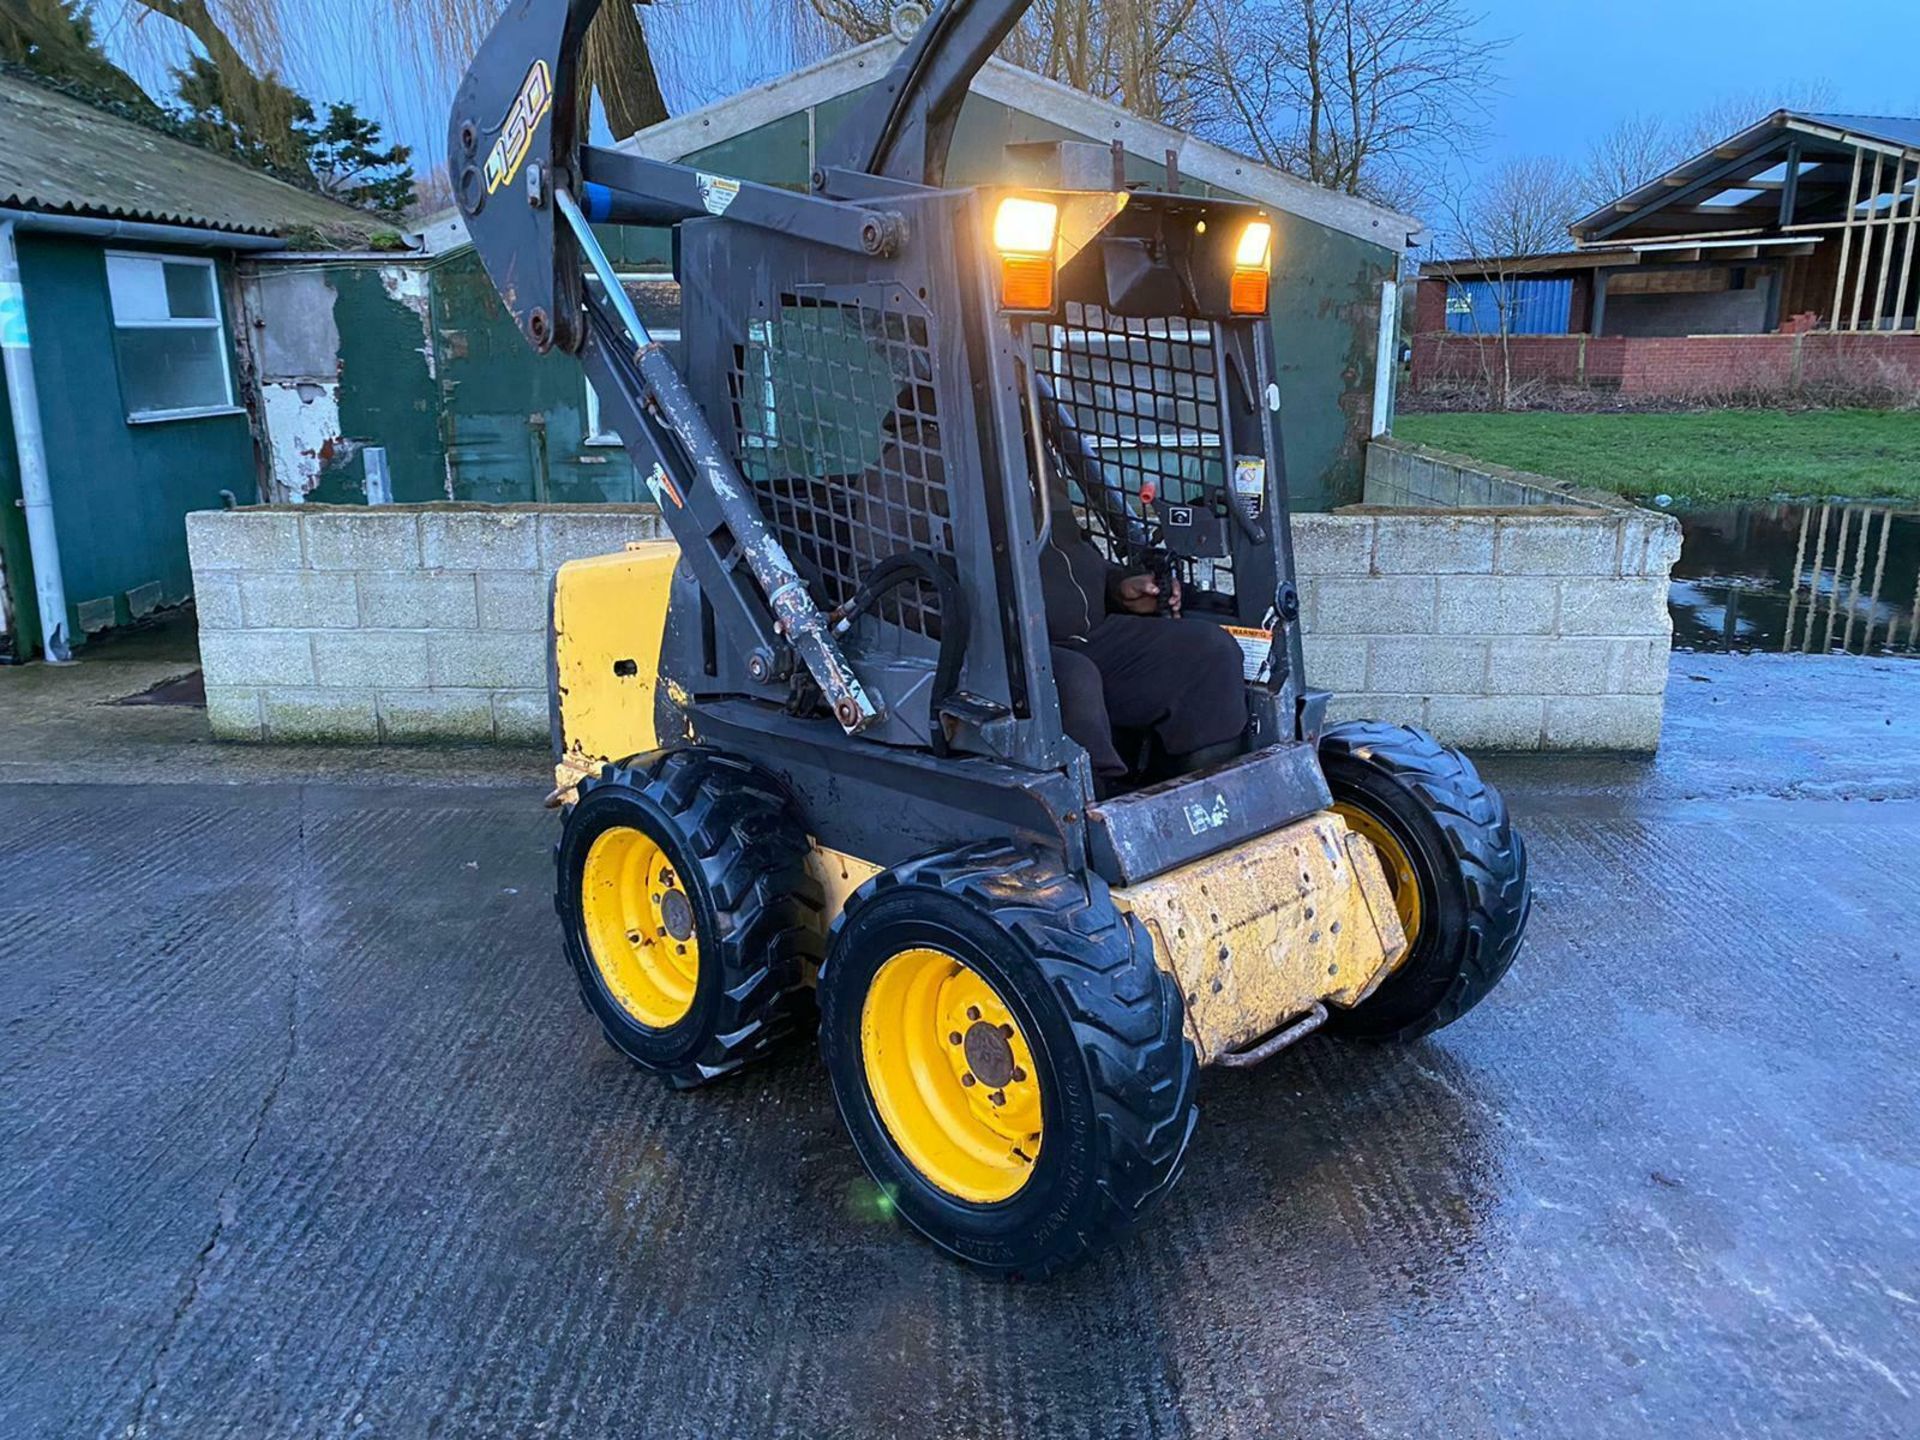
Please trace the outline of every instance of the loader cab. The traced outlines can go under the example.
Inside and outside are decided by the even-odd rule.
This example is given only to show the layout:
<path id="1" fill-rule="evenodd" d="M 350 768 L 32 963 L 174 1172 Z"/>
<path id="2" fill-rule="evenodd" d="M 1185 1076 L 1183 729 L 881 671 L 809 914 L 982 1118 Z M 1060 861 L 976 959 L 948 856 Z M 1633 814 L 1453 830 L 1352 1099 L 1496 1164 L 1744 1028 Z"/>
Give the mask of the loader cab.
<path id="1" fill-rule="evenodd" d="M 1267 309 L 1272 220 L 1251 204 L 1124 190 L 992 187 L 941 189 L 838 174 L 827 193 L 897 211 L 910 241 L 889 257 L 858 256 L 796 236 L 699 218 L 681 226 L 682 326 L 687 383 L 819 606 L 834 613 L 847 658 L 873 691 L 889 696 L 889 715 L 870 740 L 1051 770 L 1086 763 L 1060 726 L 1038 560 L 1053 526 L 1072 522 L 1120 566 L 1170 565 L 1191 595 L 1189 610 L 1230 629 L 1246 653 L 1252 749 L 1300 738 L 1300 667 Z M 760 681 L 705 623 L 684 623 L 703 603 L 690 582 L 677 591 L 668 642 L 692 697 L 747 694 L 787 702 L 785 687 Z M 878 569 L 894 566 L 884 594 L 862 593 Z"/>

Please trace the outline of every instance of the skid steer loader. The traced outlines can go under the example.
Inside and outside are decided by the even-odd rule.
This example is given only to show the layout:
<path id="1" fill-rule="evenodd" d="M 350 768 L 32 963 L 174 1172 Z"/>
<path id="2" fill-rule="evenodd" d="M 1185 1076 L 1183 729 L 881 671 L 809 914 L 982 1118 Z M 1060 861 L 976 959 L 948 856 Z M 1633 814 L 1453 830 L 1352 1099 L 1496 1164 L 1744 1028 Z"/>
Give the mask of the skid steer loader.
<path id="1" fill-rule="evenodd" d="M 680 1087 L 723 1077 L 815 1024 L 834 1096 L 859 1155 L 897 1214 L 951 1254 L 1003 1275 L 1050 1275 L 1109 1242 L 1168 1192 L 1194 1129 L 1199 1070 L 1257 1063 L 1314 1031 L 1404 1041 L 1451 1022 L 1484 997 L 1514 959 L 1529 908 L 1524 851 L 1500 798 L 1464 757 L 1417 730 L 1376 723 L 1326 724 L 1327 699 L 1304 675 L 1267 307 L 1274 219 L 1250 203 L 1125 187 L 1115 154 L 1096 185 L 949 187 L 947 151 L 970 80 L 1019 19 L 1026 0 L 947 0 L 823 145 L 807 191 L 788 190 L 586 144 L 576 59 L 599 0 L 511 0 L 460 88 L 450 126 L 450 176 L 477 251 L 527 343 L 578 358 L 674 538 L 564 565 L 553 586 L 551 670 L 559 916 L 584 1001 L 618 1050 Z M 1188 614 L 1224 627 L 1243 650 L 1249 721 L 1228 757 L 1179 775 L 1131 736 L 1129 777 L 1097 786 L 1085 751 L 1063 729 L 1038 566 L 1051 532 L 1073 524 L 1122 565 L 1185 581 Z M 679 362 L 647 331 L 594 234 L 598 224 L 673 227 L 683 310 Z"/>

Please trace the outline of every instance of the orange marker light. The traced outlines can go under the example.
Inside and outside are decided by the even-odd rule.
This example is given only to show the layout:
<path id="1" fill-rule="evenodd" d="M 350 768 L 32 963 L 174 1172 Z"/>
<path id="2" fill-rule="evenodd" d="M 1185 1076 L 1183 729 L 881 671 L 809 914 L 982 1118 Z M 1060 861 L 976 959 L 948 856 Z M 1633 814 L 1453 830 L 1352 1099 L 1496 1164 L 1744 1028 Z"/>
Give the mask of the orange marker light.
<path id="1" fill-rule="evenodd" d="M 1229 298 L 1231 311 L 1236 314 L 1262 314 L 1268 310 L 1272 225 L 1266 220 L 1255 220 L 1248 223 L 1236 243 Z"/>
<path id="2" fill-rule="evenodd" d="M 993 241 L 1001 259 L 1002 307 L 1013 310 L 1050 311 L 1054 308 L 1058 207 L 1050 202 L 1011 195 L 1001 201 L 994 218 Z"/>

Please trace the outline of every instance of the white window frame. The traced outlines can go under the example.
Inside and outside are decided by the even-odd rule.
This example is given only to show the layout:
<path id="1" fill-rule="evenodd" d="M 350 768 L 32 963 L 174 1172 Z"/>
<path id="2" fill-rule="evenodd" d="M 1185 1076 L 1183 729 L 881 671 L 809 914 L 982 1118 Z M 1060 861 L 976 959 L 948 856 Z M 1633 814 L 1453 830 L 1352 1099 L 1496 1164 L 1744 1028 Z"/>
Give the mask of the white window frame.
<path id="1" fill-rule="evenodd" d="M 582 446 L 601 448 L 616 448 L 624 444 L 618 434 L 602 428 L 601 400 L 590 379 L 583 379 L 585 394 L 585 433 Z M 671 272 L 663 270 L 616 271 L 616 278 L 624 285 L 629 281 L 657 281 L 674 279 Z M 649 328 L 649 335 L 660 343 L 678 343 L 683 336 L 680 328 Z"/>
<path id="2" fill-rule="evenodd" d="M 620 447 L 623 443 L 618 433 L 602 429 L 601 400 L 591 380 L 583 378 L 585 393 L 585 434 L 582 444 L 589 447 Z M 654 340 L 663 344 L 680 342 L 682 334 L 680 329 L 650 329 L 649 333 Z"/>
<path id="3" fill-rule="evenodd" d="M 116 258 L 204 268 L 208 273 L 215 314 L 209 319 L 175 319 L 122 323 L 113 304 L 112 283 L 109 275 L 109 309 L 116 335 L 122 330 L 211 329 L 218 333 L 225 403 L 160 411 L 128 411 L 125 421 L 130 425 L 160 423 L 188 419 L 246 413 L 234 402 L 233 365 L 218 265 L 214 259 L 159 251 L 111 249 L 104 252 L 108 262 Z M 120 360 L 116 344 L 116 368 Z"/>

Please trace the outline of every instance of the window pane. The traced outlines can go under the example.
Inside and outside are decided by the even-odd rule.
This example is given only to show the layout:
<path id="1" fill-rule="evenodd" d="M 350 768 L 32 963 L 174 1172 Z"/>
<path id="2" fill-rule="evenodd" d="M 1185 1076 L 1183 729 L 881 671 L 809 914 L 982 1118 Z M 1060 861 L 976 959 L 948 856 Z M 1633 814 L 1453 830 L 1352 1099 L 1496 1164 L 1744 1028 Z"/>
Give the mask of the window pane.
<path id="1" fill-rule="evenodd" d="M 165 286 L 170 315 L 175 319 L 214 319 L 217 315 L 214 292 L 214 271 L 210 266 L 194 263 L 164 262 Z"/>
<path id="2" fill-rule="evenodd" d="M 220 327 L 119 330 L 117 336 L 122 391 L 130 415 L 226 406 L 230 404 L 223 351 L 225 337 Z"/>
<path id="3" fill-rule="evenodd" d="M 109 255 L 107 259 L 109 286 L 115 322 L 122 325 L 166 320 L 169 316 L 168 289 L 163 271 L 163 263 L 157 258 Z"/>

